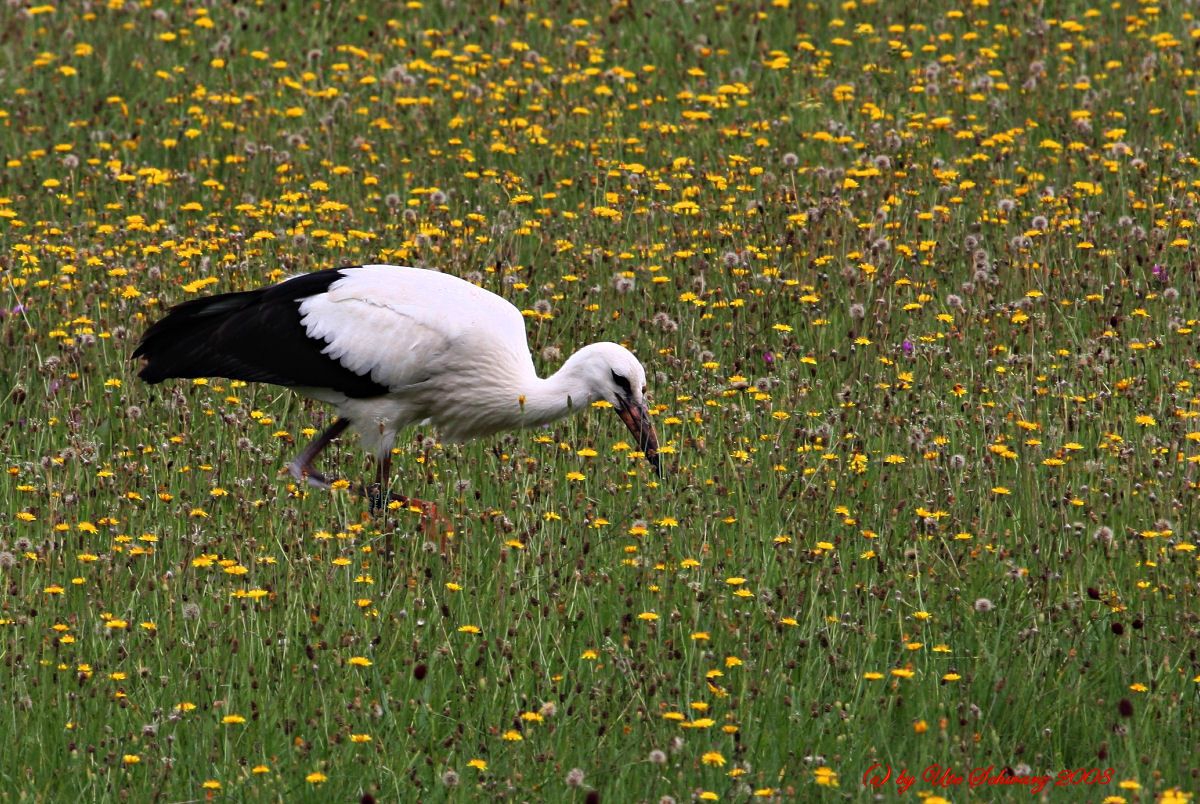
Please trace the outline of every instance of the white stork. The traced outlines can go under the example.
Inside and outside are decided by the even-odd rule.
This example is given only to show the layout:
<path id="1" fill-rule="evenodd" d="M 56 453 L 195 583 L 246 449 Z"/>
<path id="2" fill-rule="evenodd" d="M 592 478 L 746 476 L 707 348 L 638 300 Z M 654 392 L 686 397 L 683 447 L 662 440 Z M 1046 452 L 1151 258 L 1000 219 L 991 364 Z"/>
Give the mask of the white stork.
<path id="1" fill-rule="evenodd" d="M 172 378 L 219 377 L 276 384 L 335 406 L 339 417 L 291 462 L 288 469 L 297 480 L 325 489 L 331 482 L 313 467 L 314 459 L 349 426 L 378 461 L 378 488 L 371 493 L 371 508 L 380 506 L 388 488 L 392 446 L 399 430 L 413 423 L 432 423 L 446 441 L 460 442 L 514 428 L 544 425 L 603 400 L 612 404 L 652 466 L 661 474 L 656 433 L 647 411 L 645 371 L 634 355 L 618 344 L 599 341 L 579 349 L 551 377 L 538 378 L 529 352 L 522 313 L 505 299 L 453 275 L 410 267 L 370 265 L 325 270 L 296 276 L 266 288 L 212 296 L 180 303 L 146 331 L 132 357 L 146 360 L 138 375 L 149 384 Z"/>

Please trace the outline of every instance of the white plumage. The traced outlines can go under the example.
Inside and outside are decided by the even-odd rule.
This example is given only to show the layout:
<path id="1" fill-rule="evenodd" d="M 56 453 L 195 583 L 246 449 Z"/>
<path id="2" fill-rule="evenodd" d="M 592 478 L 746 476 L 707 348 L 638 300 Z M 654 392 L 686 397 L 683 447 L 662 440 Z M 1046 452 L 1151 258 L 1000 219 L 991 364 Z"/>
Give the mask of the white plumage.
<path id="1" fill-rule="evenodd" d="M 349 425 L 359 434 L 365 448 L 379 458 L 380 484 L 386 483 L 391 450 L 398 431 L 413 423 L 429 421 L 448 441 L 462 441 L 510 429 L 548 423 L 603 399 L 614 405 L 649 461 L 658 469 L 657 438 L 646 407 L 644 368 L 628 350 L 614 343 L 595 343 L 578 350 L 550 378 L 538 378 L 528 349 L 523 317 L 517 308 L 497 295 L 451 275 L 411 267 L 372 265 L 328 270 L 297 276 L 269 288 L 198 299 L 179 305 L 147 331 L 133 356 L 147 360 L 139 375 L 153 384 L 169 377 L 215 376 L 275 383 L 335 406 L 340 418 L 291 464 L 292 473 L 322 487 L 329 482 L 311 467 L 314 457 Z"/>

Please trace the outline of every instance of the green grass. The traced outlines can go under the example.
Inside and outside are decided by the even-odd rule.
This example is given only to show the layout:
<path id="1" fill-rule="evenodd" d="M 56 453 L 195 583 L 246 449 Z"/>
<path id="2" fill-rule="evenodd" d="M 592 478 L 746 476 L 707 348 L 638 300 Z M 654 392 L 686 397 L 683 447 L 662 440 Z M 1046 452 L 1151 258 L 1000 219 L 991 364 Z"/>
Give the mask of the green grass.
<path id="1" fill-rule="evenodd" d="M 1197 788 L 1199 395 L 1197 21 L 1174 4 L 1064 4 L 1058 19 L 1012 3 L 826 4 L 394 4 L 156 4 L 145 2 L 0 9 L 0 455 L 0 682 L 4 800 L 471 800 L 608 800 L 872 799 L 863 775 L 878 762 L 919 777 L 904 797 L 1029 801 L 1027 788 L 931 786 L 925 768 L 1007 768 L 1028 774 L 1111 767 L 1108 784 L 1045 788 L 1047 800 L 1155 801 Z M 262 285 L 298 271 L 374 261 L 431 266 L 476 280 L 527 310 L 530 345 L 541 371 L 593 339 L 621 340 L 646 364 L 669 475 L 660 481 L 628 451 L 619 421 L 605 411 L 459 448 L 414 430 L 398 443 L 396 490 L 437 502 L 454 530 L 445 556 L 408 509 L 371 519 L 358 497 L 296 488 L 280 470 L 332 413 L 277 389 L 215 379 L 144 386 L 128 358 L 141 332 L 173 302 Z M 323 458 L 350 480 L 371 470 L 349 438 Z"/>

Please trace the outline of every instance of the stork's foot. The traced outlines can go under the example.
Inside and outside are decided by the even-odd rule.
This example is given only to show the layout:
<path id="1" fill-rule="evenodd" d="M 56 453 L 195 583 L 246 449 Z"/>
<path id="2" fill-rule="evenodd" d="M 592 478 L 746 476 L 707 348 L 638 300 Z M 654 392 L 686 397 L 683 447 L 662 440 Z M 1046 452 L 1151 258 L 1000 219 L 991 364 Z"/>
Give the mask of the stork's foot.
<path id="1" fill-rule="evenodd" d="M 437 536 L 440 552 L 446 553 L 446 530 L 450 523 L 448 519 L 441 515 L 436 503 L 389 492 L 385 498 L 378 483 L 374 483 L 367 487 L 360 488 L 360 493 L 367 498 L 371 515 L 379 514 L 393 502 L 397 503 L 403 508 L 420 511 L 422 533 L 427 537 Z"/>
<path id="2" fill-rule="evenodd" d="M 410 504 L 410 498 L 390 492 L 385 496 L 379 483 L 374 483 L 367 487 L 360 487 L 359 493 L 368 500 L 369 509 L 372 514 L 380 512 L 392 502 L 397 502 L 404 506 Z"/>
<path id="3" fill-rule="evenodd" d="M 331 488 L 332 484 L 325 476 L 314 468 L 309 464 L 304 464 L 294 460 L 287 468 L 289 473 L 298 482 L 306 483 L 310 486 L 321 489 L 327 489 Z"/>
<path id="4" fill-rule="evenodd" d="M 313 467 L 313 463 L 319 454 L 349 426 L 349 420 L 342 418 L 338 418 L 315 439 L 288 465 L 287 469 L 294 479 L 313 487 L 323 489 L 329 489 L 332 485 L 331 481 Z"/>
<path id="5" fill-rule="evenodd" d="M 419 509 L 425 519 L 434 519 L 438 517 L 438 512 L 436 503 L 409 497 L 391 492 L 383 494 L 379 483 L 374 483 L 366 487 L 360 487 L 359 493 L 368 499 L 370 509 L 372 513 L 378 512 L 388 506 L 393 502 L 399 503 L 401 507 L 412 509 Z"/>

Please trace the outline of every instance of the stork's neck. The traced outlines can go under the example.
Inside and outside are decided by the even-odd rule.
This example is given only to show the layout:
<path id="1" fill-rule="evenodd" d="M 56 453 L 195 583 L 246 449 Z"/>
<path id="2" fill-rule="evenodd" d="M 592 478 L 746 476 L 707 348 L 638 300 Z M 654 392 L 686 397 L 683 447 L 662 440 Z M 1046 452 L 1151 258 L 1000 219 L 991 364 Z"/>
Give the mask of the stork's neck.
<path id="1" fill-rule="evenodd" d="M 524 402 L 522 425 L 532 427 L 552 422 L 588 407 L 593 400 L 592 390 L 579 370 L 581 350 L 570 357 L 557 372 L 544 379 L 533 377 L 523 389 Z"/>

